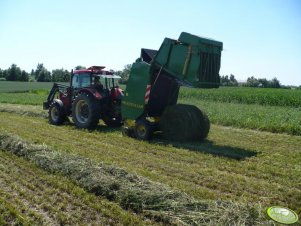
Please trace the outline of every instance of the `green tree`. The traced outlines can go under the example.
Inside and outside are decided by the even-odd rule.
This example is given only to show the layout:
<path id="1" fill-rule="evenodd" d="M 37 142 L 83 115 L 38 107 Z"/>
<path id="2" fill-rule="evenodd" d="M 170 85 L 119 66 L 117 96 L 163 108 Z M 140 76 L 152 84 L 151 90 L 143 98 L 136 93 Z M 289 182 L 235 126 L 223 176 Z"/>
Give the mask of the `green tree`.
<path id="1" fill-rule="evenodd" d="M 7 69 L 2 71 L 3 77 L 3 78 L 7 79 L 6 78 L 8 74 L 8 70 Z"/>
<path id="2" fill-rule="evenodd" d="M 41 72 L 41 71 L 45 69 L 43 65 L 43 63 L 38 63 L 36 70 L 34 71 L 35 79 L 36 80 L 38 80 L 39 75 Z"/>
<path id="3" fill-rule="evenodd" d="M 270 82 L 270 87 L 273 88 L 280 88 L 281 86 L 280 82 L 275 76 Z"/>
<path id="4" fill-rule="evenodd" d="M 233 74 L 230 74 L 230 79 L 228 75 L 226 75 L 220 76 L 220 85 L 223 86 L 238 86 L 238 83 Z"/>
<path id="5" fill-rule="evenodd" d="M 258 79 L 259 85 L 260 86 L 264 88 L 268 88 L 269 86 L 269 81 L 265 78 L 260 78 L 262 79 Z"/>
<path id="6" fill-rule="evenodd" d="M 51 80 L 51 73 L 45 68 L 44 68 L 39 72 L 37 81 L 40 82 L 50 82 Z"/>
<path id="7" fill-rule="evenodd" d="M 220 85 L 223 86 L 228 86 L 229 82 L 230 84 L 230 80 L 228 76 L 228 75 L 222 75 L 224 76 L 220 76 Z"/>
<path id="8" fill-rule="evenodd" d="M 133 64 L 128 64 L 126 65 L 125 65 L 123 70 L 121 71 L 116 71 L 115 74 L 120 76 L 121 77 L 120 82 L 122 84 L 126 84 L 128 80 L 130 73 L 132 65 Z"/>
<path id="9" fill-rule="evenodd" d="M 19 67 L 18 68 L 16 64 L 12 64 L 10 68 L 9 67 L 8 72 L 6 76 L 6 80 L 11 81 L 18 81 L 20 79 L 21 75 L 21 69 Z"/>
<path id="10" fill-rule="evenodd" d="M 230 86 L 238 86 L 238 81 L 236 80 L 234 75 L 232 74 L 230 74 Z"/>
<path id="11" fill-rule="evenodd" d="M 62 67 L 62 69 L 58 69 L 52 70 L 52 81 L 55 82 L 66 82 L 70 81 L 70 72 L 68 70 L 64 70 Z"/>
<path id="12" fill-rule="evenodd" d="M 75 67 L 75 70 L 79 70 L 86 69 L 86 67 L 84 66 L 79 65 Z"/>
<path id="13" fill-rule="evenodd" d="M 29 74 L 24 70 L 22 70 L 21 75 L 19 80 L 22 81 L 29 81 Z"/>
<path id="14" fill-rule="evenodd" d="M 245 86 L 250 87 L 259 87 L 259 83 L 260 84 L 258 80 L 259 79 L 256 79 L 253 75 L 252 77 L 248 77 L 247 80 L 247 81 L 245 85 Z"/>
<path id="15" fill-rule="evenodd" d="M 0 67 L 0 78 L 3 78 L 3 71 Z"/>

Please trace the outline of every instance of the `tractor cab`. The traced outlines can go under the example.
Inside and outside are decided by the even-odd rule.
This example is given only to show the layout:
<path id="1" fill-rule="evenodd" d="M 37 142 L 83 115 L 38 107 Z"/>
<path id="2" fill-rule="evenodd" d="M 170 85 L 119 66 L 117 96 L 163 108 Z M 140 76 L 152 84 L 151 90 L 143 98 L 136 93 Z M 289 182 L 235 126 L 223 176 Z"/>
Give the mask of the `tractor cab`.
<path id="1" fill-rule="evenodd" d="M 113 74 L 111 71 L 104 70 L 105 66 L 92 66 L 87 69 L 77 70 L 73 71 L 72 74 L 70 83 L 70 87 L 71 87 L 76 91 L 83 89 L 93 89 L 98 92 L 104 94 L 102 95 L 109 94 L 111 90 L 115 88 L 119 88 L 118 85 L 118 81 L 121 77 Z"/>
<path id="2" fill-rule="evenodd" d="M 81 92 L 85 92 L 89 93 L 99 100 L 105 100 L 109 99 L 109 101 L 120 101 L 123 96 L 123 92 L 118 85 L 118 81 L 121 77 L 113 74 L 113 72 L 105 70 L 103 66 L 92 66 L 87 69 L 77 70 L 73 71 L 71 77 L 70 86 L 73 91 L 73 96 L 77 96 Z"/>

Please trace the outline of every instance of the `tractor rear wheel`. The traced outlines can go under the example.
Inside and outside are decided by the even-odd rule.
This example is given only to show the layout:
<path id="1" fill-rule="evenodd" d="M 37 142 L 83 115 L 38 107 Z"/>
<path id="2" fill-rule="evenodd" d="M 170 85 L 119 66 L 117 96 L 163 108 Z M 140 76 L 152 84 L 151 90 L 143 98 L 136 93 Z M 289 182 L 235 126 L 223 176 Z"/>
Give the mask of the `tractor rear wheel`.
<path id="1" fill-rule="evenodd" d="M 134 130 L 135 137 L 139 140 L 148 140 L 152 137 L 153 131 L 153 126 L 145 119 L 141 119 L 137 120 Z"/>
<path id="2" fill-rule="evenodd" d="M 66 115 L 64 109 L 56 102 L 54 102 L 50 105 L 48 114 L 49 119 L 49 123 L 55 125 L 60 125 L 65 121 L 67 116 Z"/>
<path id="3" fill-rule="evenodd" d="M 85 93 L 80 93 L 76 98 L 73 103 L 72 108 L 72 118 L 76 126 L 80 128 L 93 129 L 95 128 L 99 121 L 100 115 L 100 108 L 99 104 L 95 99 L 94 97 Z"/>

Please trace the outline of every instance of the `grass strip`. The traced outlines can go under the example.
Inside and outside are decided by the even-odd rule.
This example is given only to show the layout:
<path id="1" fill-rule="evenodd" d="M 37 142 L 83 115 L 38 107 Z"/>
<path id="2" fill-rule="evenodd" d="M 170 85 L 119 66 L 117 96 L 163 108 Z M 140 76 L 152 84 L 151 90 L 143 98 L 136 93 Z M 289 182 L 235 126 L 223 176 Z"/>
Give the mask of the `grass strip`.
<path id="1" fill-rule="evenodd" d="M 162 184 L 153 182 L 143 177 L 128 173 L 124 170 L 117 167 L 88 159 L 77 155 L 60 152 L 51 149 L 44 145 L 40 145 L 30 144 L 14 135 L 6 134 L 0 134 L 0 148 L 35 162 L 40 167 L 51 173 L 59 173 L 69 177 L 76 183 L 87 190 L 97 195 L 105 196 L 107 199 L 118 202 L 123 208 L 132 210 L 155 220 L 170 224 L 195 225 L 255 225 L 263 222 L 264 218 L 261 214 L 260 206 L 243 205 L 231 202 L 215 201 L 197 201 L 192 198 L 183 192 L 172 190 L 168 187 Z"/>
<path id="2" fill-rule="evenodd" d="M 181 87 L 179 98 L 187 100 L 203 100 L 207 101 L 228 103 L 247 104 L 255 104 L 267 106 L 276 106 L 297 107 L 297 108 L 301 106 L 301 89 L 286 89 L 264 88 L 238 87 L 221 87 L 218 89 L 194 89 L 185 87 Z"/>
<path id="3" fill-rule="evenodd" d="M 42 109 L 42 106 L 24 105 L 10 104 L 6 104 L 0 103 L 0 112 L 6 112 L 11 113 L 28 116 L 38 117 L 42 117 L 47 118 L 48 116 L 48 112 Z"/>

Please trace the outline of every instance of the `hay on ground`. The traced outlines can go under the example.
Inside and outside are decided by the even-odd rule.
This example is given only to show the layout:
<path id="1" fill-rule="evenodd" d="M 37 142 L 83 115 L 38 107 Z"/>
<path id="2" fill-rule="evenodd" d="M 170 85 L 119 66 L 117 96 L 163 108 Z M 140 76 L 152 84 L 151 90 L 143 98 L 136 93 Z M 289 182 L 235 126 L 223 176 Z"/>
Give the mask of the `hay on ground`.
<path id="1" fill-rule="evenodd" d="M 44 145 L 29 144 L 16 136 L 8 134 L 0 134 L 0 150 L 5 150 L 26 158 L 34 162 L 40 167 L 49 172 L 62 174 L 68 177 L 78 185 L 95 194 L 103 196 L 110 200 L 117 202 L 125 209 L 130 209 L 145 216 L 167 224 L 190 225 L 254 225 L 259 224 L 262 219 L 260 207 L 244 205 L 231 202 L 213 201 L 197 201 L 183 192 L 172 189 L 160 183 L 153 182 L 143 177 L 129 173 L 118 167 L 98 162 L 76 155 L 53 150 Z"/>

